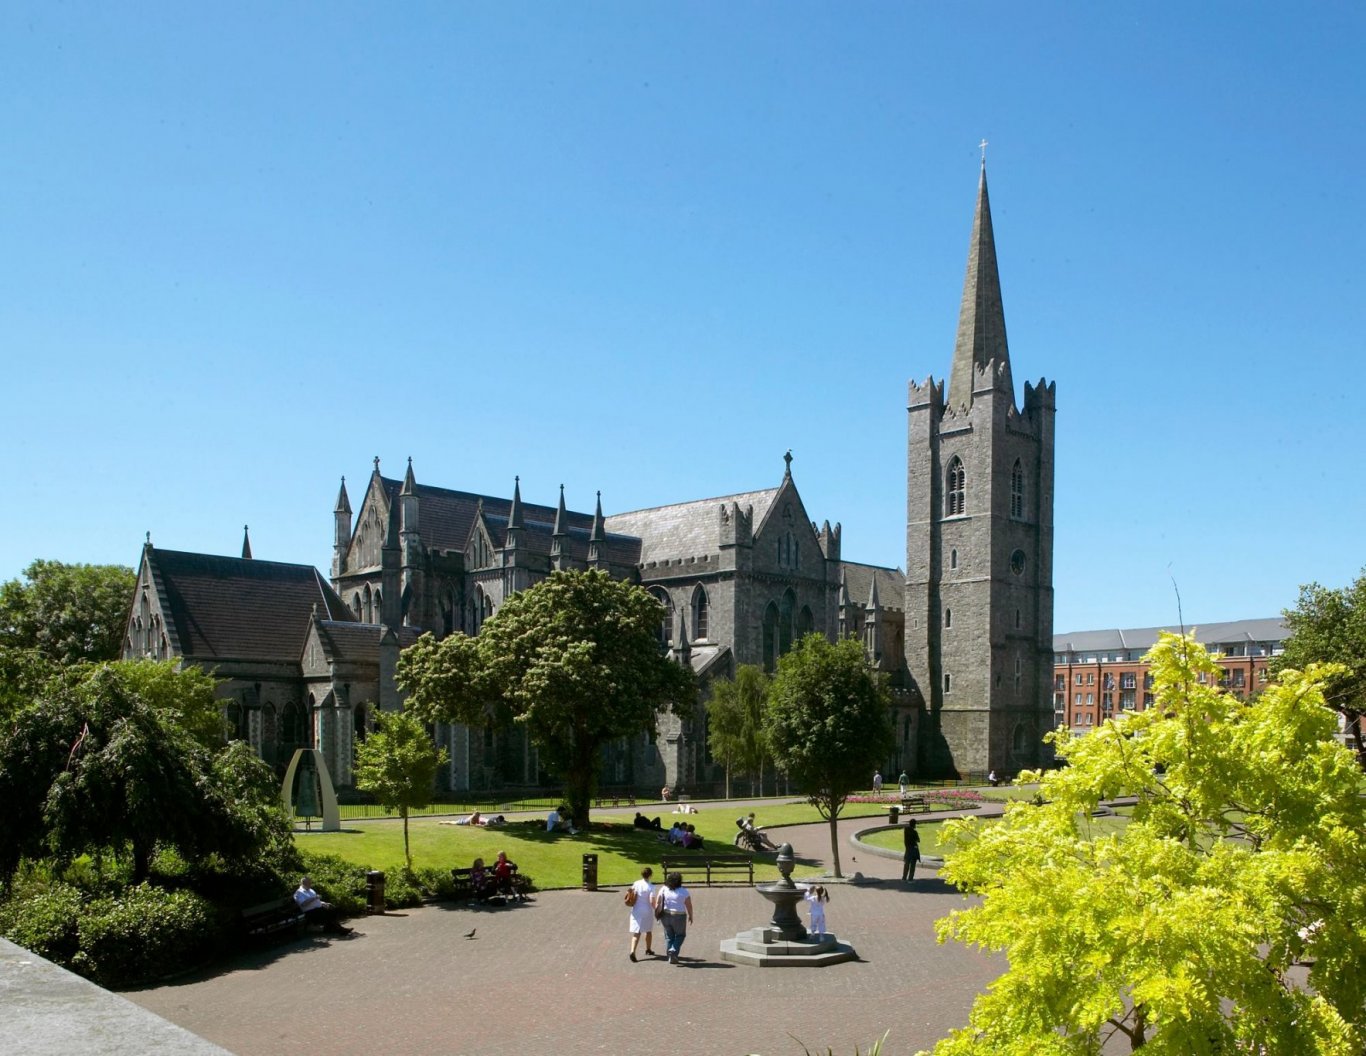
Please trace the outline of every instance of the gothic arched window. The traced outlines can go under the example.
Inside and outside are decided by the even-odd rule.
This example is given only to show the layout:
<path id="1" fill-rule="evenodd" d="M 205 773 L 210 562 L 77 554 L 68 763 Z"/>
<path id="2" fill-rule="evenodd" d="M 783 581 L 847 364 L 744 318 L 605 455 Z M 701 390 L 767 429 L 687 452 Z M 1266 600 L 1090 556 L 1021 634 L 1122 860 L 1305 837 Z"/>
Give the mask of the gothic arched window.
<path id="1" fill-rule="evenodd" d="M 672 641 L 673 633 L 673 620 L 674 608 L 670 597 L 667 592 L 660 588 L 654 588 L 649 592 L 660 604 L 662 608 L 659 636 L 659 642 L 662 649 L 667 649 Z"/>
<path id="2" fill-rule="evenodd" d="M 1025 487 L 1023 467 L 1021 462 L 1018 458 L 1013 465 L 1011 477 L 1011 502 L 1010 513 L 1012 518 L 1023 519 L 1025 515 Z"/>
<path id="3" fill-rule="evenodd" d="M 372 595 L 369 583 L 364 586 L 362 609 L 362 619 L 364 623 L 368 624 L 376 622 L 373 618 L 374 612 L 372 602 Z"/>
<path id="4" fill-rule="evenodd" d="M 956 456 L 950 462 L 946 476 L 946 486 L 945 515 L 950 517 L 965 514 L 965 505 L 966 483 L 965 471 L 961 459 Z"/>
<path id="5" fill-rule="evenodd" d="M 709 612 L 709 600 L 705 589 L 699 585 L 694 592 L 693 607 L 693 615 L 694 637 L 699 640 L 708 638 Z"/>
<path id="6" fill-rule="evenodd" d="M 773 671 L 776 667 L 776 663 L 778 655 L 778 634 L 779 612 L 776 604 L 770 602 L 765 608 L 762 626 L 763 646 L 763 665 L 766 671 Z"/>
<path id="7" fill-rule="evenodd" d="M 945 628 L 952 628 L 952 612 L 951 608 L 946 608 L 945 611 L 944 624 Z"/>
<path id="8" fill-rule="evenodd" d="M 809 606 L 803 606 L 798 618 L 798 637 L 814 632 L 814 617 L 812 611 Z"/>

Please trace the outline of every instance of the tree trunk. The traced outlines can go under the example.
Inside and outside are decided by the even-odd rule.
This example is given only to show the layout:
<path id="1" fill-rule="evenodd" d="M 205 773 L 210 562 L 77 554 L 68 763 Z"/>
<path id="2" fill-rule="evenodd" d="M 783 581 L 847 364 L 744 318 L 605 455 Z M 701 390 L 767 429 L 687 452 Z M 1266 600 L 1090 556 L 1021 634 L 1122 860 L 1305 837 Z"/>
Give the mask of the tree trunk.
<path id="1" fill-rule="evenodd" d="M 842 878 L 838 841 L 837 826 L 838 817 L 836 812 L 832 810 L 829 817 L 829 824 L 833 870 L 833 875 L 837 878 Z"/>
<path id="2" fill-rule="evenodd" d="M 725 797 L 728 801 L 731 797 L 731 766 L 728 758 L 725 769 Z"/>
<path id="3" fill-rule="evenodd" d="M 133 862 L 133 883 L 137 884 L 147 880 L 150 874 L 150 861 L 155 848 L 155 842 L 139 838 L 135 838 L 132 842 Z"/>

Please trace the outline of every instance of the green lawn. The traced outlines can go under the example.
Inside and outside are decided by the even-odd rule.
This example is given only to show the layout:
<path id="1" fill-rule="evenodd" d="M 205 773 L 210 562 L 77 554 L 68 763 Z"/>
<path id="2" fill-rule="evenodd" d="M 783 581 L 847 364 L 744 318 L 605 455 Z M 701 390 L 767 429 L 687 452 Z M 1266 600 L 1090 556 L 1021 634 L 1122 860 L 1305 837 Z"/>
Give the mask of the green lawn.
<path id="1" fill-rule="evenodd" d="M 542 889 L 576 887 L 582 882 L 582 854 L 597 853 L 599 884 L 611 886 L 631 883 L 647 863 L 658 871 L 660 858 L 690 854 L 659 841 L 654 833 L 633 829 L 631 815 L 596 813 L 591 831 L 574 835 L 545 833 L 543 821 L 514 821 L 501 828 L 484 828 L 443 824 L 441 819 L 425 817 L 409 819 L 410 837 L 414 867 L 444 869 L 469 866 L 476 856 L 491 862 L 501 849 Z M 337 855 L 358 865 L 395 872 L 403 868 L 402 822 L 387 820 L 347 821 L 340 833 L 295 833 L 296 845 L 302 849 Z M 748 810 L 735 805 L 702 805 L 698 813 L 685 817 L 705 840 L 708 852 L 740 853 L 732 846 L 736 818 Z M 814 807 L 802 802 L 776 801 L 754 808 L 758 825 L 825 824 Z M 773 880 L 779 878 L 772 854 L 756 856 L 756 880 Z M 885 811 L 857 803 L 848 807 L 843 817 L 885 817 Z M 660 816 L 665 827 L 682 816 L 641 808 L 650 817 Z M 820 870 L 815 862 L 800 862 L 793 875 L 807 875 Z"/>

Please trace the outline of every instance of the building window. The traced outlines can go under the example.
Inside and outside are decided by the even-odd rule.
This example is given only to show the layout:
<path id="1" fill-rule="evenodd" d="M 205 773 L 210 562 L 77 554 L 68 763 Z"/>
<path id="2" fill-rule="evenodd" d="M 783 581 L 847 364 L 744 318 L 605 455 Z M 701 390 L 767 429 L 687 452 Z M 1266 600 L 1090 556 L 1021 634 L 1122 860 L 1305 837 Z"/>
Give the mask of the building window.
<path id="1" fill-rule="evenodd" d="M 1074 675 L 1074 684 L 1080 687 L 1083 683 L 1083 674 L 1079 672 Z"/>
<path id="2" fill-rule="evenodd" d="M 1120 688 L 1123 689 L 1131 690 L 1136 688 L 1136 675 L 1132 672 L 1121 673 L 1120 682 Z"/>
<path id="3" fill-rule="evenodd" d="M 1148 708 L 1152 706 L 1154 702 L 1154 695 L 1150 692 L 1144 692 L 1144 707 Z"/>
<path id="4" fill-rule="evenodd" d="M 671 643 L 673 626 L 673 606 L 669 595 L 661 589 L 654 589 L 649 592 L 660 604 L 663 610 L 660 617 L 659 642 L 661 649 L 667 649 Z"/>
<path id="5" fill-rule="evenodd" d="M 950 568 L 956 570 L 958 566 L 958 556 L 956 548 L 951 550 L 950 557 Z"/>
<path id="6" fill-rule="evenodd" d="M 1022 623 L 1021 613 L 1019 609 L 1015 609 L 1015 628 L 1020 630 Z"/>
<path id="7" fill-rule="evenodd" d="M 1074 699 L 1074 705 L 1079 708 L 1083 702 L 1083 695 L 1080 693 L 1076 693 Z"/>
<path id="8" fill-rule="evenodd" d="M 1017 519 L 1024 519 L 1024 474 L 1021 461 L 1017 459 L 1014 464 L 1011 477 L 1011 517 Z"/>
<path id="9" fill-rule="evenodd" d="M 951 608 L 945 608 L 945 619 L 944 624 L 945 628 L 952 628 L 952 612 Z"/>
<path id="10" fill-rule="evenodd" d="M 1094 697 L 1093 693 L 1086 693 L 1086 704 L 1089 706 L 1094 704 Z"/>
<path id="11" fill-rule="evenodd" d="M 965 503 L 966 481 L 964 468 L 961 459 L 955 456 L 951 461 L 946 474 L 946 516 L 957 516 L 965 513 Z"/>
<path id="12" fill-rule="evenodd" d="M 699 585 L 695 591 L 693 608 L 694 636 L 698 639 L 704 639 L 708 638 L 709 608 L 709 600 L 705 589 Z"/>
<path id="13" fill-rule="evenodd" d="M 1244 687 L 1244 671 L 1240 669 L 1236 669 L 1231 672 L 1231 682 L 1234 687 Z"/>
<path id="14" fill-rule="evenodd" d="M 1065 690 L 1066 684 L 1065 675 L 1057 675 L 1055 678 L 1055 690 Z"/>
<path id="15" fill-rule="evenodd" d="M 1095 681 L 1095 676 L 1094 672 L 1088 672 L 1086 676 L 1086 685 L 1094 685 Z"/>
<path id="16" fill-rule="evenodd" d="M 1120 697 L 1120 707 L 1127 710 L 1132 710 L 1135 706 L 1135 692 L 1132 688 L 1127 690 L 1121 690 Z"/>
<path id="17" fill-rule="evenodd" d="M 1154 685 L 1154 676 L 1150 673 L 1145 672 L 1143 682 L 1144 689 L 1151 689 Z"/>
<path id="18" fill-rule="evenodd" d="M 951 674 L 946 672 L 944 675 L 944 693 L 947 694 L 951 692 Z"/>

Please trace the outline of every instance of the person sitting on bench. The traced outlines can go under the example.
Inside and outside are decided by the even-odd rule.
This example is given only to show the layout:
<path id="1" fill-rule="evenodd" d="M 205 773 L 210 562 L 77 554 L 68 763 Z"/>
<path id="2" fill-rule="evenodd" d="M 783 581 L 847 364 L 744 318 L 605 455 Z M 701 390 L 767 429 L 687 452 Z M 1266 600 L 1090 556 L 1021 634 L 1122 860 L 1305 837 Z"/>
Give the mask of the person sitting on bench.
<path id="1" fill-rule="evenodd" d="M 323 901 L 313 888 L 310 877 L 304 875 L 293 897 L 300 910 L 305 914 L 306 924 L 318 924 L 328 933 L 343 935 L 351 934 L 354 930 L 341 924 L 339 912 L 331 903 Z"/>
<path id="2" fill-rule="evenodd" d="M 765 833 L 754 825 L 755 816 L 752 812 L 745 816 L 737 819 L 736 824 L 740 830 L 744 841 L 751 849 L 758 850 L 776 851 L 777 847 Z"/>

